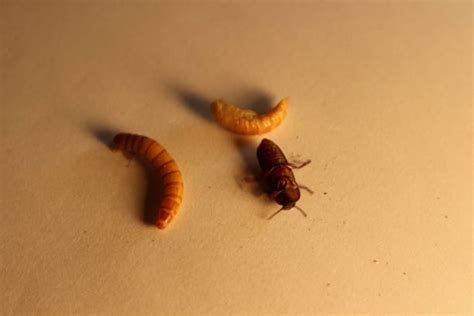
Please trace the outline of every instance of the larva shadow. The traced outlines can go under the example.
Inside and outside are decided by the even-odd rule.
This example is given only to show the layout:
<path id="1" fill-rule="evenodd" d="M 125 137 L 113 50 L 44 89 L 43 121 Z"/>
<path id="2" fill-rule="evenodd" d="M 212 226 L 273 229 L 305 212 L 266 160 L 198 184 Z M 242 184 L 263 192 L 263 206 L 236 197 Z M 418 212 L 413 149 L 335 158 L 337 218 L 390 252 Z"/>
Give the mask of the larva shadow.
<path id="1" fill-rule="evenodd" d="M 140 214 L 144 223 L 148 225 L 155 225 L 156 223 L 158 211 L 157 209 L 162 201 L 164 192 L 164 186 L 163 181 L 156 172 L 156 171 L 153 167 L 148 161 L 143 158 L 137 158 L 145 170 L 147 179 L 147 187 L 146 194 L 142 209 L 141 214 Z"/>
<path id="2" fill-rule="evenodd" d="M 110 146 L 115 135 L 119 133 L 119 130 L 113 128 L 102 126 L 91 124 L 87 124 L 87 127 L 89 131 L 95 138 L 106 146 L 110 148 Z"/>
<path id="3" fill-rule="evenodd" d="M 156 225 L 157 215 L 157 211 L 164 194 L 164 185 L 162 180 L 154 168 L 146 158 L 124 151 L 121 154 L 131 162 L 132 159 L 140 164 L 145 169 L 147 181 L 147 186 L 145 198 L 141 212 L 139 216 L 145 224 L 152 225 Z M 113 150 L 113 140 L 116 135 L 119 134 L 119 130 L 89 123 L 87 126 L 88 131 L 99 141 L 109 148 Z"/>
<path id="4" fill-rule="evenodd" d="M 145 224 L 150 225 L 156 225 L 158 210 L 164 195 L 164 185 L 162 180 L 158 174 L 157 174 L 155 169 L 147 159 L 143 157 L 124 152 L 123 155 L 130 161 L 138 162 L 142 167 L 146 174 L 147 187 L 146 192 L 144 199 L 143 205 L 138 216 Z"/>

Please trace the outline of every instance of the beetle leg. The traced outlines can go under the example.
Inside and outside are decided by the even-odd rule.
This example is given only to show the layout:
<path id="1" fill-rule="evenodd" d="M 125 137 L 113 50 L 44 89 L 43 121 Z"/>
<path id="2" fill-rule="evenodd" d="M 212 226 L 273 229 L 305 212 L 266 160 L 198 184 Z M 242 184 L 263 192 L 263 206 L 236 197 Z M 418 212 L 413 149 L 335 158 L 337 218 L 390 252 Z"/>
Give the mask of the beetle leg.
<path id="1" fill-rule="evenodd" d="M 306 186 L 302 185 L 298 185 L 298 186 L 300 189 L 304 189 L 305 190 L 311 194 L 314 194 L 314 191 L 313 191 L 309 188 Z"/>
<path id="2" fill-rule="evenodd" d="M 298 166 L 292 163 L 289 163 L 288 161 L 287 165 L 295 169 L 298 169 L 303 167 L 309 164 L 310 162 L 311 164 L 311 160 L 308 160 L 302 163 L 302 164 Z"/>
<path id="3" fill-rule="evenodd" d="M 296 210 L 297 209 L 301 212 L 304 217 L 307 217 L 307 215 L 304 211 L 304 210 L 299 207 L 295 205 Z"/>

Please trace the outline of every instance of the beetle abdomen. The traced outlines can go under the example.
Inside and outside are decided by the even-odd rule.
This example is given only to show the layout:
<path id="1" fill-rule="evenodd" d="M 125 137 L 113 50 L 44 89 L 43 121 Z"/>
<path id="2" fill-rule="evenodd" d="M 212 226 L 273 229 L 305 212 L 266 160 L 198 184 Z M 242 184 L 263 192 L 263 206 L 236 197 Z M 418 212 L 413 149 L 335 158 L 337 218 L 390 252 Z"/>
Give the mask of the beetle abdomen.
<path id="1" fill-rule="evenodd" d="M 270 140 L 266 139 L 263 139 L 257 149 L 257 157 L 261 168 L 263 172 L 265 172 L 280 164 L 287 164 L 287 160 L 280 148 L 274 143 Z"/>

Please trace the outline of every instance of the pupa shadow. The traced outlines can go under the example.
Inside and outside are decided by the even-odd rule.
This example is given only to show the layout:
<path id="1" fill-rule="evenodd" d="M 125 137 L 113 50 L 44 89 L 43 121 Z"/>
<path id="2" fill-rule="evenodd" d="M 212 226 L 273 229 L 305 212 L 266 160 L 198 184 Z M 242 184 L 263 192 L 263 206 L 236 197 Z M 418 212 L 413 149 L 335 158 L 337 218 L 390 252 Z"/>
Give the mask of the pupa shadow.
<path id="1" fill-rule="evenodd" d="M 233 93 L 231 95 L 225 96 L 218 95 L 211 98 L 207 97 L 202 94 L 175 84 L 170 84 L 168 88 L 172 95 L 179 100 L 180 103 L 185 105 L 190 110 L 198 116 L 207 121 L 213 121 L 211 110 L 211 106 L 212 102 L 218 99 L 222 99 L 226 101 L 244 108 L 248 108 L 253 110 L 258 113 L 266 113 L 275 106 L 272 103 L 272 98 L 269 94 L 258 91 L 255 89 L 239 89 L 243 92 Z"/>
<path id="2" fill-rule="evenodd" d="M 240 103 L 236 103 L 237 106 L 250 109 L 260 114 L 266 113 L 272 109 L 275 105 L 273 103 L 273 99 L 269 94 L 259 91 L 254 90 L 250 90 L 240 93 L 235 99 Z M 229 100 L 231 104 L 233 100 Z"/>
<path id="3" fill-rule="evenodd" d="M 210 110 L 210 105 L 212 100 L 204 95 L 193 90 L 185 87 L 181 84 L 171 81 L 173 82 L 165 82 L 164 86 L 167 91 L 173 98 L 177 100 L 179 104 L 185 106 L 189 110 L 201 118 L 208 121 L 212 121 L 212 116 Z"/>

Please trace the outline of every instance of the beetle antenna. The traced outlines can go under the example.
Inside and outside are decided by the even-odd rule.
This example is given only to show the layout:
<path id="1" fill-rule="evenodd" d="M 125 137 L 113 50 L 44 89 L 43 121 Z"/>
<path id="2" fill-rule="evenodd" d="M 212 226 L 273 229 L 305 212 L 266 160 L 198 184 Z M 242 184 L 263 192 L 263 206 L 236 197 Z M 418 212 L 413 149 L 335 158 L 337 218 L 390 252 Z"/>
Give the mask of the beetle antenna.
<path id="1" fill-rule="evenodd" d="M 307 215 L 304 211 L 304 210 L 299 207 L 296 205 L 295 204 L 295 208 L 299 210 L 305 218 L 306 216 L 307 218 Z"/>
<path id="2" fill-rule="evenodd" d="M 284 207 L 281 208 L 269 217 L 268 216 L 267 220 L 273 219 L 272 218 L 284 209 Z"/>

